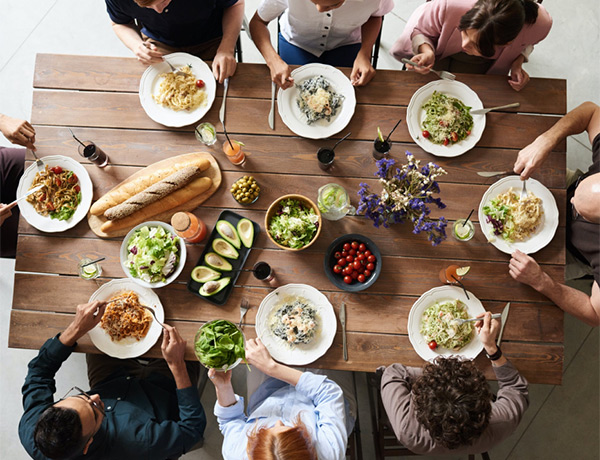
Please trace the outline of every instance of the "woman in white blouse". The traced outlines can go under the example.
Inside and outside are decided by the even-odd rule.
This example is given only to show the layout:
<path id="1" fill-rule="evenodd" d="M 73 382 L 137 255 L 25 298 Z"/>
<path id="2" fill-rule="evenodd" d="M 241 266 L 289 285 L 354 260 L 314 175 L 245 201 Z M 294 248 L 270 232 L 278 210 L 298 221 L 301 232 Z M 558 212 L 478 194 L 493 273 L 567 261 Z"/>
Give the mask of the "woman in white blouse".
<path id="1" fill-rule="evenodd" d="M 278 86 L 285 89 L 293 85 L 289 65 L 303 65 L 309 63 L 322 63 L 334 66 L 352 67 L 351 78 L 352 84 L 356 86 L 366 85 L 374 76 L 375 70 L 371 64 L 371 51 L 381 27 L 382 16 L 391 11 L 394 5 L 392 0 L 262 0 L 250 23 L 250 30 L 252 38 L 265 60 L 271 72 L 271 78 Z M 267 24 L 280 16 L 281 31 L 278 38 L 279 54 L 272 46 Z"/>

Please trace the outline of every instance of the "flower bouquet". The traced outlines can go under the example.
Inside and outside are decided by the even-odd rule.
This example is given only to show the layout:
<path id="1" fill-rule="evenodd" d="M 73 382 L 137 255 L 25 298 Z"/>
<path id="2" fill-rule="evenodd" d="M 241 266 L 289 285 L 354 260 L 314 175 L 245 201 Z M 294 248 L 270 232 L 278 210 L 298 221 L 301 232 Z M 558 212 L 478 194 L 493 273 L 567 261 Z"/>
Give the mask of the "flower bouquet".
<path id="1" fill-rule="evenodd" d="M 436 220 L 429 217 L 430 211 L 428 204 L 433 203 L 440 208 L 446 207 L 440 198 L 434 198 L 432 194 L 441 192 L 435 178 L 447 173 L 445 170 L 431 162 L 419 169 L 420 160 L 416 160 L 412 153 L 406 152 L 408 163 L 399 168 L 394 168 L 396 160 L 383 158 L 375 163 L 379 170 L 374 174 L 379 177 L 382 187 L 381 194 L 372 193 L 367 183 L 361 183 L 358 194 L 360 198 L 357 214 L 362 214 L 373 220 L 375 228 L 381 225 L 387 228 L 390 223 L 401 223 L 412 220 L 414 227 L 413 233 L 426 232 L 433 246 L 437 245 L 446 238 L 446 231 L 447 221 L 443 216 Z"/>

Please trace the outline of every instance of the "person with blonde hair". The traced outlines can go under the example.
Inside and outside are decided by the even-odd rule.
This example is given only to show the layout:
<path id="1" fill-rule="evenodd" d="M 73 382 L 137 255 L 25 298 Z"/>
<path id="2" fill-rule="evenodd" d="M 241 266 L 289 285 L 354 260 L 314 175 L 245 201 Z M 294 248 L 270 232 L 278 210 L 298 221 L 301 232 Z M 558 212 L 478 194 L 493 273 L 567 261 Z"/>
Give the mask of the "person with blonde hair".
<path id="1" fill-rule="evenodd" d="M 351 414 L 350 402 L 345 399 L 341 387 L 326 376 L 310 372 L 303 372 L 275 362 L 259 338 L 246 341 L 246 359 L 253 366 L 251 374 L 264 373 L 267 377 L 250 396 L 246 416 L 244 412 L 244 399 L 235 393 L 231 381 L 231 371 L 225 372 L 209 371 L 209 377 L 215 386 L 217 398 L 214 411 L 224 438 L 222 453 L 225 460 L 314 460 L 319 459 L 336 460 L 345 458 L 348 439 L 348 434 L 352 431 L 355 419 Z"/>

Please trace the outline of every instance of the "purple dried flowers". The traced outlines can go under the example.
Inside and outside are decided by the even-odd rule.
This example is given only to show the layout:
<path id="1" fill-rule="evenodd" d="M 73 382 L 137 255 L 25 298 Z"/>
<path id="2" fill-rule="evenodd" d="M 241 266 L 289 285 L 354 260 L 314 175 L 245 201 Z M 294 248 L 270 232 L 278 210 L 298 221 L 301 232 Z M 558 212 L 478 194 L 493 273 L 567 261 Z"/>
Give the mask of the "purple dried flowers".
<path id="1" fill-rule="evenodd" d="M 369 186 L 365 183 L 360 183 L 361 189 L 357 192 L 360 198 L 357 214 L 363 214 L 372 220 L 376 229 L 381 225 L 387 228 L 390 223 L 401 223 L 412 220 L 414 234 L 425 232 L 434 247 L 446 238 L 446 232 L 447 220 L 443 217 L 436 219 L 429 218 L 430 210 L 427 204 L 434 204 L 439 208 L 446 208 L 440 198 L 433 198 L 433 194 L 441 192 L 435 178 L 447 173 L 444 169 L 431 162 L 419 169 L 420 160 L 416 160 L 412 153 L 406 152 L 408 163 L 399 168 L 394 168 L 395 160 L 385 158 L 375 162 L 379 170 L 375 173 L 383 187 L 380 195 L 371 192 Z"/>

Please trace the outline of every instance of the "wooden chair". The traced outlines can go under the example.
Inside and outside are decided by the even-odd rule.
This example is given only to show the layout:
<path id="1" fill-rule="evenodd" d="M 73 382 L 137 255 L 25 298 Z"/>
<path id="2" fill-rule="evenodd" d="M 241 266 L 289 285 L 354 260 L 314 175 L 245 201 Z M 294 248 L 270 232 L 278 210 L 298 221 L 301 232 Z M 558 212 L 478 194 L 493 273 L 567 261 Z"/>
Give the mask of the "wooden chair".
<path id="1" fill-rule="evenodd" d="M 357 399 L 357 404 L 356 419 L 353 431 L 350 435 L 348 441 L 348 445 L 346 455 L 347 460 L 363 460 L 362 451 L 361 435 L 360 426 L 358 412 L 358 397 Z M 352 378 L 353 382 L 354 394 L 357 395 L 356 382 L 356 373 L 352 371 Z"/>

